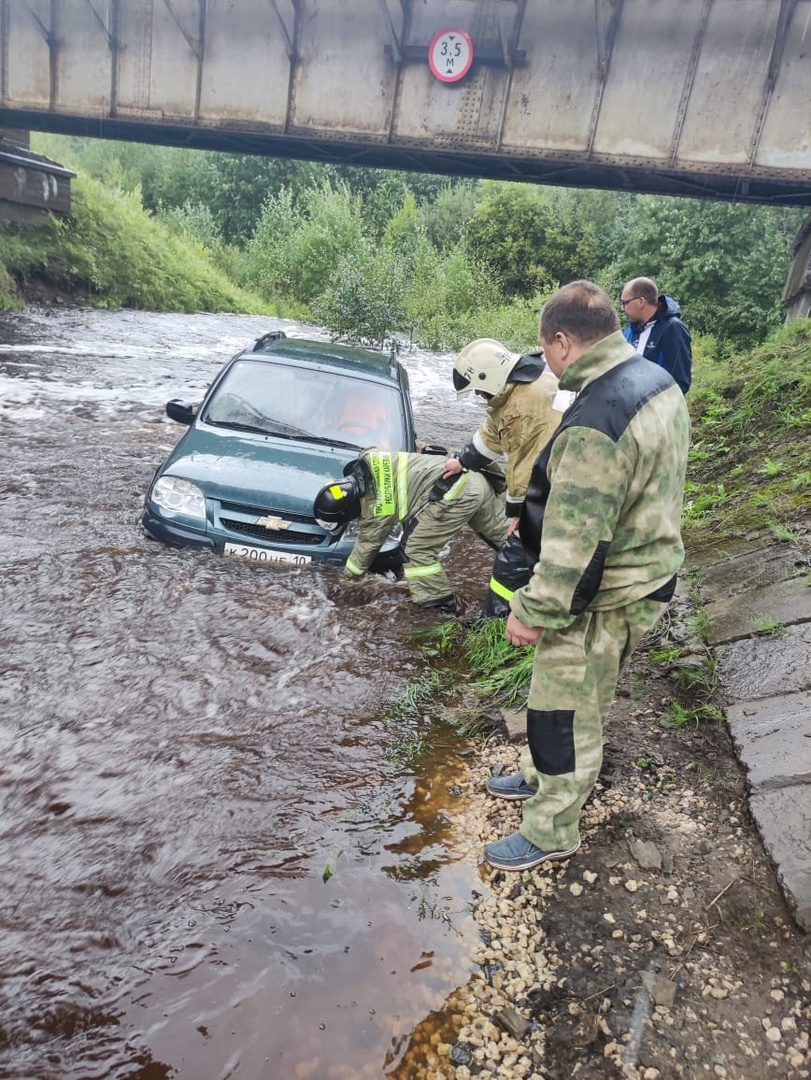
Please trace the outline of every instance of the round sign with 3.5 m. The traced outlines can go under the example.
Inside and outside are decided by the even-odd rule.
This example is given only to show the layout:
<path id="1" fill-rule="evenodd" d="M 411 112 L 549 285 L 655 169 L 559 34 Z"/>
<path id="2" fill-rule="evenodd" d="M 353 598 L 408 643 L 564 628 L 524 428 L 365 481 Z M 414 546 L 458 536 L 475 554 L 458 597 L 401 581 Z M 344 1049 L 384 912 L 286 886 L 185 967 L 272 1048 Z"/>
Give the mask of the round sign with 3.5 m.
<path id="1" fill-rule="evenodd" d="M 465 31 L 456 29 L 445 29 L 435 35 L 429 47 L 429 66 L 435 77 L 446 83 L 456 82 L 464 77 L 470 69 L 473 59 L 473 44 L 471 38 Z"/>

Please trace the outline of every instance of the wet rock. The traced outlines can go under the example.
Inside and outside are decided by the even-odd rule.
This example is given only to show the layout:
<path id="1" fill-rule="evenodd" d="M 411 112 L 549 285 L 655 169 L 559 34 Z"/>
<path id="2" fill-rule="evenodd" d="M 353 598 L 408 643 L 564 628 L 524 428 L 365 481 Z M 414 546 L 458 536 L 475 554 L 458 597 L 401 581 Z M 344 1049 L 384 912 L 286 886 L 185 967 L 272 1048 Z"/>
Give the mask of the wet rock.
<path id="1" fill-rule="evenodd" d="M 674 1002 L 677 988 L 676 983 L 664 976 L 649 971 L 641 973 L 642 982 L 650 995 L 655 1005 L 670 1009 Z"/>
<path id="2" fill-rule="evenodd" d="M 457 1067 L 468 1066 L 473 1062 L 473 1050 L 469 1043 L 460 1041 L 453 1045 L 450 1051 L 449 1058 L 450 1063 Z"/>
<path id="3" fill-rule="evenodd" d="M 506 1007 L 493 1014 L 493 1022 L 514 1038 L 519 1040 L 523 1039 L 531 1029 L 531 1023 L 525 1019 L 514 1009 L 510 1007 Z"/>
<path id="4" fill-rule="evenodd" d="M 506 728 L 510 741 L 523 741 L 526 736 L 526 708 L 510 710 L 504 709 L 500 710 L 501 716 Z"/>
<path id="5" fill-rule="evenodd" d="M 645 841 L 637 839 L 632 839 L 629 843 L 630 852 L 642 869 L 662 869 L 662 855 L 657 845 L 649 841 Z"/>

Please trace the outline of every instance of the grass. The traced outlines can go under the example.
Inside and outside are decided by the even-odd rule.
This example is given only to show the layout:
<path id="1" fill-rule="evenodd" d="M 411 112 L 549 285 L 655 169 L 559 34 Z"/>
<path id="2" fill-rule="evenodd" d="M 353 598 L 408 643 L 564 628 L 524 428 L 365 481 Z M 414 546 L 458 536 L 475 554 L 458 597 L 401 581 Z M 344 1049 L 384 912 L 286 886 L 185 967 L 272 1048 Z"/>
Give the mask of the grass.
<path id="1" fill-rule="evenodd" d="M 666 703 L 666 710 L 660 721 L 664 728 L 679 730 L 692 726 L 697 727 L 703 722 L 715 723 L 724 721 L 724 713 L 713 701 L 717 686 L 718 660 L 707 645 L 707 617 L 702 606 L 697 578 L 690 589 L 691 610 L 686 614 L 686 622 L 692 626 L 695 643 L 688 649 L 676 644 L 682 637 L 682 627 L 675 623 L 673 616 L 663 618 L 643 641 L 650 661 L 668 668 L 675 685 L 674 696 Z M 648 760 L 644 758 L 636 763 L 641 770 L 647 767 Z"/>
<path id="2" fill-rule="evenodd" d="M 774 538 L 780 542 L 795 543 L 799 540 L 799 535 L 791 529 L 777 522 L 769 522 L 769 528 Z"/>
<path id="3" fill-rule="evenodd" d="M 699 697 L 706 702 L 714 695 L 717 685 L 718 659 L 708 650 L 704 656 L 703 661 L 699 667 L 678 667 L 676 675 L 677 692 L 683 696 Z"/>
<path id="4" fill-rule="evenodd" d="M 695 611 L 691 617 L 692 626 L 696 636 L 702 643 L 706 645 L 708 641 L 709 629 L 709 617 L 702 606 Z"/>
<path id="5" fill-rule="evenodd" d="M 426 738 L 418 731 L 418 725 L 426 718 L 427 710 L 436 711 L 437 700 L 450 683 L 453 675 L 448 670 L 429 670 L 417 680 L 407 685 L 388 705 L 383 712 L 383 719 L 396 722 L 391 725 L 387 752 L 390 762 L 401 768 L 408 767 L 422 755 L 426 748 Z"/>
<path id="6" fill-rule="evenodd" d="M 502 726 L 501 719 L 493 714 L 483 707 L 469 706 L 455 709 L 448 718 L 449 724 L 460 738 L 482 743 L 486 743 Z"/>
<path id="7" fill-rule="evenodd" d="M 667 711 L 661 720 L 662 726 L 669 729 L 681 729 L 691 725 L 697 727 L 701 721 L 723 722 L 725 718 L 722 710 L 716 706 L 706 703 L 691 707 L 685 706 L 673 700 L 667 707 Z"/>
<path id="8" fill-rule="evenodd" d="M 138 196 L 107 189 L 99 182 L 80 174 L 72 183 L 72 210 L 70 218 L 51 217 L 40 223 L 0 226 L 0 309 L 20 307 L 26 290 L 33 286 L 49 288 L 98 307 L 124 307 L 160 311 L 226 311 L 240 313 L 268 313 L 264 301 L 238 288 L 211 261 L 200 245 L 164 225 L 143 210 Z"/>
<path id="9" fill-rule="evenodd" d="M 492 695 L 497 703 L 506 707 L 512 707 L 525 699 L 531 677 L 535 651 L 533 646 L 515 648 L 504 637 L 505 620 L 501 619 L 488 619 L 468 630 L 464 643 L 464 648 L 470 668 L 476 673 L 475 683 L 483 693 Z"/>
<path id="10" fill-rule="evenodd" d="M 391 763 L 401 768 L 409 767 L 422 755 L 426 748 L 426 743 L 424 737 L 403 735 L 395 738 L 390 742 L 387 755 Z"/>
<path id="11" fill-rule="evenodd" d="M 714 549 L 751 531 L 768 531 L 777 539 L 793 542 L 797 539 L 797 523 L 811 512 L 811 422 L 811 320 L 800 320 L 782 329 L 754 351 L 722 359 L 697 359 L 688 403 L 693 425 L 692 445 L 689 460 L 683 520 L 684 539 L 689 550 Z"/>
<path id="12" fill-rule="evenodd" d="M 763 636 L 776 637 L 781 637 L 785 635 L 788 629 L 784 624 L 780 623 L 770 616 L 764 614 L 755 617 L 750 624 L 757 633 Z"/>
<path id="13" fill-rule="evenodd" d="M 431 670 L 414 682 L 407 685 L 387 706 L 383 714 L 386 719 L 402 719 L 418 717 L 422 710 L 435 700 L 440 691 L 446 687 L 450 678 L 450 673 L 435 670 Z"/>
<path id="14" fill-rule="evenodd" d="M 682 655 L 682 648 L 675 646 L 669 645 L 662 648 L 652 650 L 649 654 L 649 658 L 653 663 L 665 666 L 669 666 L 679 659 Z"/>
<path id="15" fill-rule="evenodd" d="M 422 635 L 424 654 L 429 657 L 450 656 L 461 647 L 466 670 L 474 676 L 474 685 L 485 695 L 490 695 L 497 705 L 512 707 L 524 698 L 530 682 L 534 657 L 534 647 L 516 648 L 505 639 L 505 619 L 485 619 L 466 630 L 459 622 L 452 621 Z"/>

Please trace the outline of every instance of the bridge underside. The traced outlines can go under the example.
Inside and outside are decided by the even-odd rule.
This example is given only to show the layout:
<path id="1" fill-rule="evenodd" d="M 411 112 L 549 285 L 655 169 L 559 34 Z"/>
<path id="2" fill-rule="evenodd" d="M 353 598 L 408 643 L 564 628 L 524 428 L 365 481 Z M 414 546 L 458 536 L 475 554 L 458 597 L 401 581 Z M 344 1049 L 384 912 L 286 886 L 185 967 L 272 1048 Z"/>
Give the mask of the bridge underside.
<path id="1" fill-rule="evenodd" d="M 390 143 L 327 136 L 283 135 L 225 127 L 190 126 L 108 117 L 84 117 L 0 108 L 0 125 L 14 125 L 56 133 L 245 154 L 468 177 L 476 177 L 550 185 L 781 205 L 811 205 L 811 178 L 762 176 L 709 167 L 696 171 L 664 168 L 658 163 L 636 161 L 624 163 L 615 158 L 550 152 L 530 154 L 512 150 L 509 154 L 461 147 L 421 145 L 418 141 Z"/>

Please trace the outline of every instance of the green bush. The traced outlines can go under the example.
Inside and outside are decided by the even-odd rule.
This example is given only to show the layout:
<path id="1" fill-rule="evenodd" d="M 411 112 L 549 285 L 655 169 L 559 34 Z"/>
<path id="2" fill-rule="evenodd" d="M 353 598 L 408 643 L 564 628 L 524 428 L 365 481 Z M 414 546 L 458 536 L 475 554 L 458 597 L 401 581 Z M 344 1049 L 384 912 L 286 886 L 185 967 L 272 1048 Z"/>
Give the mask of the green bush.
<path id="1" fill-rule="evenodd" d="M 399 350 L 400 340 L 396 332 L 403 323 L 405 316 L 404 303 L 409 274 L 406 261 L 386 249 L 374 249 L 370 242 L 365 241 L 349 256 L 344 256 L 338 264 L 328 287 L 312 306 L 315 317 L 335 337 L 354 344 Z"/>

